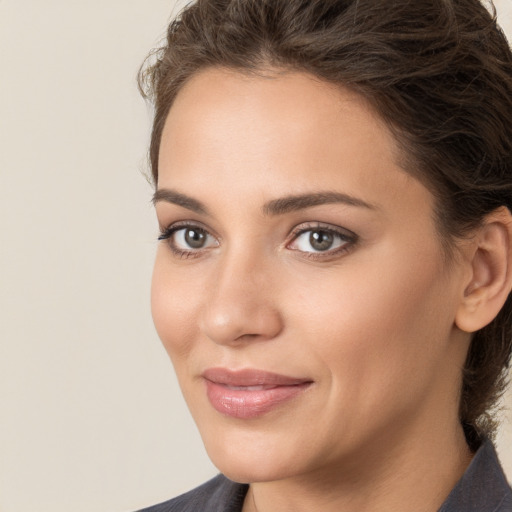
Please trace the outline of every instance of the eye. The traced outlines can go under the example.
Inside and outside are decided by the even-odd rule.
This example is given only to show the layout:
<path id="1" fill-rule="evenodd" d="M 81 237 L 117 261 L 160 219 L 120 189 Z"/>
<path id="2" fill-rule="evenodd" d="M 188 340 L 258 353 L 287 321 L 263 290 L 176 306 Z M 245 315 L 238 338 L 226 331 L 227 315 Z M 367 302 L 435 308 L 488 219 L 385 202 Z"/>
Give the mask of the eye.
<path id="1" fill-rule="evenodd" d="M 308 229 L 301 229 L 297 231 L 294 239 L 288 246 L 288 248 L 306 253 L 327 253 L 331 254 L 348 248 L 356 239 L 356 235 L 338 231 L 332 228 L 317 227 Z"/>
<path id="2" fill-rule="evenodd" d="M 206 229 L 193 225 L 173 225 L 162 232 L 157 240 L 167 240 L 171 250 L 181 256 L 191 255 L 205 249 L 218 246 L 218 241 Z"/>
<path id="3" fill-rule="evenodd" d="M 212 237 L 204 230 L 196 227 L 187 227 L 175 231 L 173 235 L 173 241 L 176 247 L 183 250 L 192 249 L 200 249 L 206 246 Z"/>

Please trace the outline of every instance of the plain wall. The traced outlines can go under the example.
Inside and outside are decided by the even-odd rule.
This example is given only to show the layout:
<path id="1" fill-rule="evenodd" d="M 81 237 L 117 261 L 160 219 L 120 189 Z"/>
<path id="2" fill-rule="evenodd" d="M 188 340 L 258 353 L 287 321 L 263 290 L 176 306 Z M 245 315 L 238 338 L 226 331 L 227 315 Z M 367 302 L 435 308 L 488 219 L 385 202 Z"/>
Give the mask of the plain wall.
<path id="1" fill-rule="evenodd" d="M 0 512 L 127 512 L 169 498 L 201 482 L 217 472 L 208 460 L 182 399 L 169 361 L 153 329 L 149 305 L 149 285 L 157 234 L 150 198 L 152 191 L 143 175 L 150 125 L 150 111 L 138 94 L 134 78 L 141 61 L 162 35 L 177 2 L 158 0 L 0 0 L 0 483 Z M 510 413 L 500 435 L 499 451 L 508 475 L 512 479 L 512 420 Z M 512 35 L 512 5 L 505 0 L 497 1 L 503 27 Z M 512 394 L 507 394 L 506 405 L 512 409 Z"/>

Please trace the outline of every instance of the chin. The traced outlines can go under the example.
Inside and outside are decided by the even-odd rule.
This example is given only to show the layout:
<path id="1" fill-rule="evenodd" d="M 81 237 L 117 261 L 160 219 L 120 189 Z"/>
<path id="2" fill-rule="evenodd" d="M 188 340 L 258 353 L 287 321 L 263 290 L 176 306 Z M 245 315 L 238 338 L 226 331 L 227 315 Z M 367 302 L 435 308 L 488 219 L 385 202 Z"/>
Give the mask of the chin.
<path id="1" fill-rule="evenodd" d="M 267 482 L 281 480 L 289 477 L 296 473 L 299 467 L 299 461 L 297 461 L 297 453 L 300 453 L 300 448 L 292 451 L 295 453 L 286 453 L 281 444 L 264 435 L 251 439 L 238 440 L 231 438 L 225 439 L 223 443 L 220 435 L 213 442 L 203 437 L 206 450 L 213 464 L 227 477 L 235 482 L 244 483 Z"/>
<path id="2" fill-rule="evenodd" d="M 289 466 L 287 470 L 279 465 L 274 465 L 272 461 L 268 461 L 262 466 L 251 460 L 239 458 L 238 460 L 227 460 L 217 461 L 212 458 L 212 461 L 222 474 L 231 480 L 240 483 L 245 483 L 268 482 L 282 480 L 292 476 Z"/>

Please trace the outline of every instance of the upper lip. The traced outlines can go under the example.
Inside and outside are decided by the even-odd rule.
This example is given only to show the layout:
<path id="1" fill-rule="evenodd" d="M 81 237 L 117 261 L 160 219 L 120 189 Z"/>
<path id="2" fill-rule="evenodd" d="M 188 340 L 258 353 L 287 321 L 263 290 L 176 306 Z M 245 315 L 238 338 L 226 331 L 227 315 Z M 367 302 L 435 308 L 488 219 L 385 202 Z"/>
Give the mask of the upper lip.
<path id="1" fill-rule="evenodd" d="M 209 368 L 202 373 L 202 377 L 211 382 L 222 385 L 231 386 L 289 386 L 303 384 L 312 382 L 312 380 L 307 378 L 297 378 L 257 369 L 250 369 L 232 370 L 224 368 Z"/>

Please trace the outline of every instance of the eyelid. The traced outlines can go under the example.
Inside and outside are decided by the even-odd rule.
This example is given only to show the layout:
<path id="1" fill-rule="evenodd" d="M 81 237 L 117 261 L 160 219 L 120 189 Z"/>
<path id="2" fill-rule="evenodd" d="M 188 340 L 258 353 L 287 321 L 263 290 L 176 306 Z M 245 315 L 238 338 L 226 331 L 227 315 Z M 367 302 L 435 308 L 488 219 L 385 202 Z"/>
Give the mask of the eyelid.
<path id="1" fill-rule="evenodd" d="M 294 238 L 303 233 L 309 231 L 320 230 L 330 232 L 338 235 L 344 238 L 354 240 L 354 241 L 358 239 L 358 235 L 352 231 L 342 227 L 327 223 L 315 221 L 313 222 L 308 222 L 302 223 L 294 227 L 291 232 L 291 236 Z"/>
<path id="2" fill-rule="evenodd" d="M 284 247 L 301 254 L 303 257 L 320 260 L 333 258 L 351 250 L 359 240 L 359 236 L 353 232 L 345 228 L 331 224 L 316 221 L 302 223 L 294 227 L 289 235 L 288 240 L 284 243 Z M 212 248 L 211 246 L 195 249 L 191 248 L 188 250 L 177 248 L 169 241 L 174 233 L 186 228 L 195 228 L 201 230 L 214 239 L 216 243 L 213 247 L 217 247 L 221 244 L 221 238 L 209 228 L 198 221 L 187 220 L 183 221 L 177 221 L 172 223 L 166 227 L 160 226 L 160 234 L 157 240 L 162 241 L 168 240 L 167 244 L 173 253 L 183 258 L 197 257 Z M 301 235 L 314 230 L 329 232 L 346 242 L 342 246 L 324 251 L 304 251 L 290 247 Z"/>
<path id="3" fill-rule="evenodd" d="M 159 240 L 163 240 L 167 238 L 175 232 L 181 229 L 187 228 L 197 228 L 204 231 L 213 237 L 217 240 L 220 240 L 220 237 L 210 228 L 204 225 L 202 222 L 194 220 L 186 220 L 182 221 L 176 221 L 171 223 L 167 225 L 160 225 L 159 229 L 160 233 L 157 239 Z"/>
<path id="4" fill-rule="evenodd" d="M 157 239 L 159 241 L 166 241 L 166 244 L 175 256 L 184 259 L 198 257 L 205 252 L 220 245 L 220 238 L 200 222 L 188 220 L 174 222 L 166 227 L 160 226 L 160 234 Z M 215 245 L 196 249 L 192 248 L 188 249 L 182 249 L 173 244 L 172 238 L 174 234 L 186 228 L 196 229 L 205 232 L 207 235 L 215 240 Z"/>
<path id="5" fill-rule="evenodd" d="M 305 257 L 312 259 L 328 259 L 347 252 L 353 248 L 359 239 L 358 235 L 347 229 L 335 225 L 318 222 L 311 222 L 309 223 L 304 223 L 294 227 L 291 233 L 291 239 L 286 243 L 286 247 L 292 250 L 300 253 Z M 302 251 L 298 249 L 294 249 L 290 247 L 302 234 L 315 230 L 329 232 L 342 239 L 347 242 L 340 247 L 333 248 L 325 251 Z"/>

